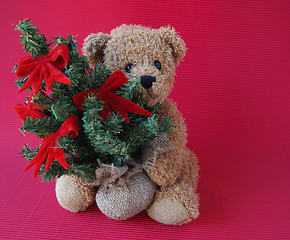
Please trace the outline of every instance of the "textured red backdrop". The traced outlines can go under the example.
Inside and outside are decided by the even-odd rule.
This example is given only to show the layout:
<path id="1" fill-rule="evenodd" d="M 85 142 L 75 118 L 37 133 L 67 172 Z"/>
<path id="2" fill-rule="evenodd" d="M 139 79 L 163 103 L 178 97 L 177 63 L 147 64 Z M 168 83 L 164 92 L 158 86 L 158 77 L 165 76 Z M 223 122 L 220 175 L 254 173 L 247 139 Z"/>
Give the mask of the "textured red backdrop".
<path id="1" fill-rule="evenodd" d="M 289 149 L 290 141 L 290 79 L 290 2 L 277 0 L 227 1 L 196 0 L 182 1 L 129 1 L 71 1 L 2 0 L 0 19 L 1 24 L 0 65 L 1 70 L 0 141 L 1 158 L 0 163 L 0 238 L 39 239 L 170 239 L 290 239 L 290 198 L 289 185 L 290 153 Z M 38 142 L 35 137 L 28 134 L 25 138 L 17 129 L 21 126 L 21 122 L 12 110 L 14 104 L 23 102 L 25 94 L 17 94 L 17 89 L 14 83 L 16 76 L 11 73 L 12 67 L 24 53 L 18 39 L 18 32 L 13 31 L 15 23 L 25 18 L 30 18 L 47 37 L 76 35 L 80 46 L 87 34 L 100 31 L 108 33 L 113 28 L 123 23 L 140 24 L 155 27 L 169 24 L 175 27 L 187 44 L 188 50 L 186 57 L 177 70 L 176 85 L 171 97 L 179 103 L 179 107 L 187 121 L 189 137 L 188 146 L 197 153 L 200 160 L 201 174 L 199 189 L 201 196 L 201 214 L 199 219 L 181 227 L 164 226 L 151 220 L 145 212 L 127 221 L 116 221 L 108 219 L 95 207 L 84 213 L 74 214 L 63 210 L 56 201 L 54 193 L 54 183 L 40 183 L 40 179 L 32 179 L 32 171 L 24 172 L 26 161 L 17 154 L 25 141 L 34 147 Z"/>

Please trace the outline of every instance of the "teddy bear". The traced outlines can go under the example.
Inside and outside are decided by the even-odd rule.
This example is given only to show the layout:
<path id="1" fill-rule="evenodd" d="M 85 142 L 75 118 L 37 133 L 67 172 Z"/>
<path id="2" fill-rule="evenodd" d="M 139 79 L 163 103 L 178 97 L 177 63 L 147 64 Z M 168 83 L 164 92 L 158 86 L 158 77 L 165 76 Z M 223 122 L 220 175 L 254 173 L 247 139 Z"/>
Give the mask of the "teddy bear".
<path id="1" fill-rule="evenodd" d="M 77 176 L 65 175 L 58 179 L 56 185 L 56 196 L 61 206 L 72 212 L 84 211 L 96 201 L 99 208 L 104 214 L 112 218 L 123 220 L 133 216 L 146 209 L 151 218 L 163 224 L 176 225 L 181 225 L 197 218 L 199 214 L 199 197 L 197 193 L 198 173 L 198 160 L 195 154 L 186 147 L 187 137 L 185 121 L 176 104 L 167 97 L 173 88 L 175 77 L 175 69 L 185 55 L 186 50 L 185 43 L 172 27 L 162 27 L 154 29 L 138 25 L 122 25 L 112 30 L 110 34 L 100 32 L 89 36 L 84 40 L 83 51 L 92 66 L 101 63 L 105 64 L 110 71 L 122 70 L 129 80 L 132 76 L 139 78 L 142 87 L 140 91 L 145 97 L 145 103 L 149 106 L 160 105 L 156 113 L 161 120 L 168 116 L 173 123 L 171 132 L 165 136 L 160 136 L 144 147 L 141 156 L 142 162 L 136 171 L 127 172 L 118 186 L 107 191 L 101 186 L 97 187 L 86 184 Z M 137 199 L 137 194 L 146 202 L 140 204 Z M 113 167 L 104 165 L 102 169 L 110 169 L 114 171 Z"/>

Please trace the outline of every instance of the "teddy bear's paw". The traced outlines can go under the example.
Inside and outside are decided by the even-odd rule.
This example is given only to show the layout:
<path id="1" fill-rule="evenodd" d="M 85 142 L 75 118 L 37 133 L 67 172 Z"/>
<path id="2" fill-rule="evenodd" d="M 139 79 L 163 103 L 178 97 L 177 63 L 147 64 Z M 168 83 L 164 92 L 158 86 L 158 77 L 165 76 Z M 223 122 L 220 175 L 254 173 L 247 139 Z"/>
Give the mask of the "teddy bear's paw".
<path id="1" fill-rule="evenodd" d="M 127 181 L 122 184 L 117 186 L 113 186 L 108 189 L 101 185 L 96 195 L 96 202 L 98 206 L 102 213 L 109 217 L 113 219 L 120 220 L 124 220 L 129 218 L 137 214 L 147 208 L 152 201 L 154 197 L 156 188 L 155 184 L 150 180 L 146 173 L 140 172 L 131 176 Z"/>
<path id="2" fill-rule="evenodd" d="M 158 201 L 156 201 L 151 205 L 147 211 L 149 216 L 156 221 L 157 221 L 164 224 L 173 225 L 180 225 L 191 221 L 191 218 L 189 212 L 188 212 L 183 204 L 175 200 L 165 198 Z"/>
<path id="3" fill-rule="evenodd" d="M 94 203 L 96 191 L 93 187 L 82 185 L 80 180 L 77 176 L 69 175 L 70 176 L 66 175 L 62 176 L 57 180 L 56 185 L 55 191 L 56 193 L 56 197 L 60 205 L 67 210 L 72 212 L 76 212 L 85 211 L 88 207 Z"/>
<path id="4" fill-rule="evenodd" d="M 175 186 L 167 188 L 163 187 L 157 193 L 154 201 L 147 210 L 149 216 L 153 219 L 164 224 L 175 225 L 181 225 L 189 222 L 193 219 L 196 219 L 199 215 L 199 198 L 197 194 L 180 187 L 181 186 Z"/>

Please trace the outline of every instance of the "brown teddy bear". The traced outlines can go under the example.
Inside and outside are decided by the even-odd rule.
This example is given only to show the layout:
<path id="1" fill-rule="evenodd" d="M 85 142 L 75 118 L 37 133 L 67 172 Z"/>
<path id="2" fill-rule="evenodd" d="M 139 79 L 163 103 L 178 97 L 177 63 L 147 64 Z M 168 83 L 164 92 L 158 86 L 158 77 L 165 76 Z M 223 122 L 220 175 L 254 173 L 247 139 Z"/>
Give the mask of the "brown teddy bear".
<path id="1" fill-rule="evenodd" d="M 128 78 L 132 76 L 139 77 L 142 87 L 142 92 L 145 96 L 145 101 L 148 106 L 160 105 L 157 115 L 162 119 L 168 116 L 173 123 L 172 132 L 166 136 L 161 136 L 145 147 L 142 153 L 142 170 L 129 174 L 118 186 L 107 191 L 100 186 L 98 192 L 96 188 L 84 183 L 81 179 L 74 176 L 63 176 L 57 181 L 56 188 L 57 198 L 61 206 L 73 212 L 84 211 L 96 200 L 101 211 L 108 216 L 115 219 L 126 219 L 138 213 L 146 208 L 150 217 L 159 222 L 166 224 L 180 225 L 188 222 L 198 217 L 199 213 L 199 198 L 196 192 L 198 179 L 198 161 L 195 155 L 186 147 L 187 135 L 184 120 L 175 103 L 167 98 L 173 87 L 176 66 L 184 56 L 186 50 L 184 42 L 171 27 L 163 27 L 155 29 L 134 25 L 123 25 L 112 30 L 110 34 L 99 33 L 89 35 L 85 40 L 83 50 L 92 65 L 103 63 L 112 71 L 122 70 Z M 104 169 L 111 166 L 103 166 Z"/>

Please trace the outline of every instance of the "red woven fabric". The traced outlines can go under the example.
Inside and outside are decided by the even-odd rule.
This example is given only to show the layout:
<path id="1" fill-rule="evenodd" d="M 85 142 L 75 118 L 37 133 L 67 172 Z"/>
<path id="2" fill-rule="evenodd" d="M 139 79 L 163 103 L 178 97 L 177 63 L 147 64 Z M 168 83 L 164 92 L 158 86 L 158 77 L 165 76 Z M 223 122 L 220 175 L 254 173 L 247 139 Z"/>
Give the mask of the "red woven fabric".
<path id="1" fill-rule="evenodd" d="M 163 239 L 290 239 L 290 198 L 289 185 L 290 153 L 289 149 L 290 137 L 290 80 L 290 55 L 290 2 L 286 0 L 237 1 L 229 0 L 213 1 L 209 0 L 159 1 L 154 0 L 140 1 L 75 1 L 35 1 L 5 0 L 1 2 L 0 55 L 1 77 L 0 100 L 0 148 L 1 152 L 0 169 L 0 239 Z M 29 134 L 25 137 L 17 130 L 21 125 L 21 121 L 11 107 L 24 100 L 26 94 L 16 94 L 17 88 L 14 83 L 16 76 L 11 73 L 12 68 L 23 55 L 23 50 L 19 42 L 19 32 L 13 30 L 16 23 L 25 18 L 30 18 L 47 37 L 76 35 L 81 48 L 84 39 L 88 34 L 101 31 L 106 33 L 122 23 L 132 24 L 136 23 L 148 26 L 157 27 L 168 24 L 176 28 L 186 43 L 188 49 L 185 57 L 176 70 L 176 82 L 171 98 L 178 102 L 178 106 L 186 120 L 188 128 L 188 147 L 196 152 L 200 160 L 200 172 L 201 176 L 198 191 L 201 196 L 200 218 L 182 227 L 166 226 L 153 221 L 144 212 L 126 221 L 116 221 L 106 218 L 95 206 L 86 212 L 76 214 L 68 212 L 60 207 L 55 198 L 54 183 L 41 183 L 40 178 L 32 179 L 32 170 L 22 171 L 28 163 L 18 154 L 24 142 L 33 147 L 40 143 L 39 139 Z"/>

